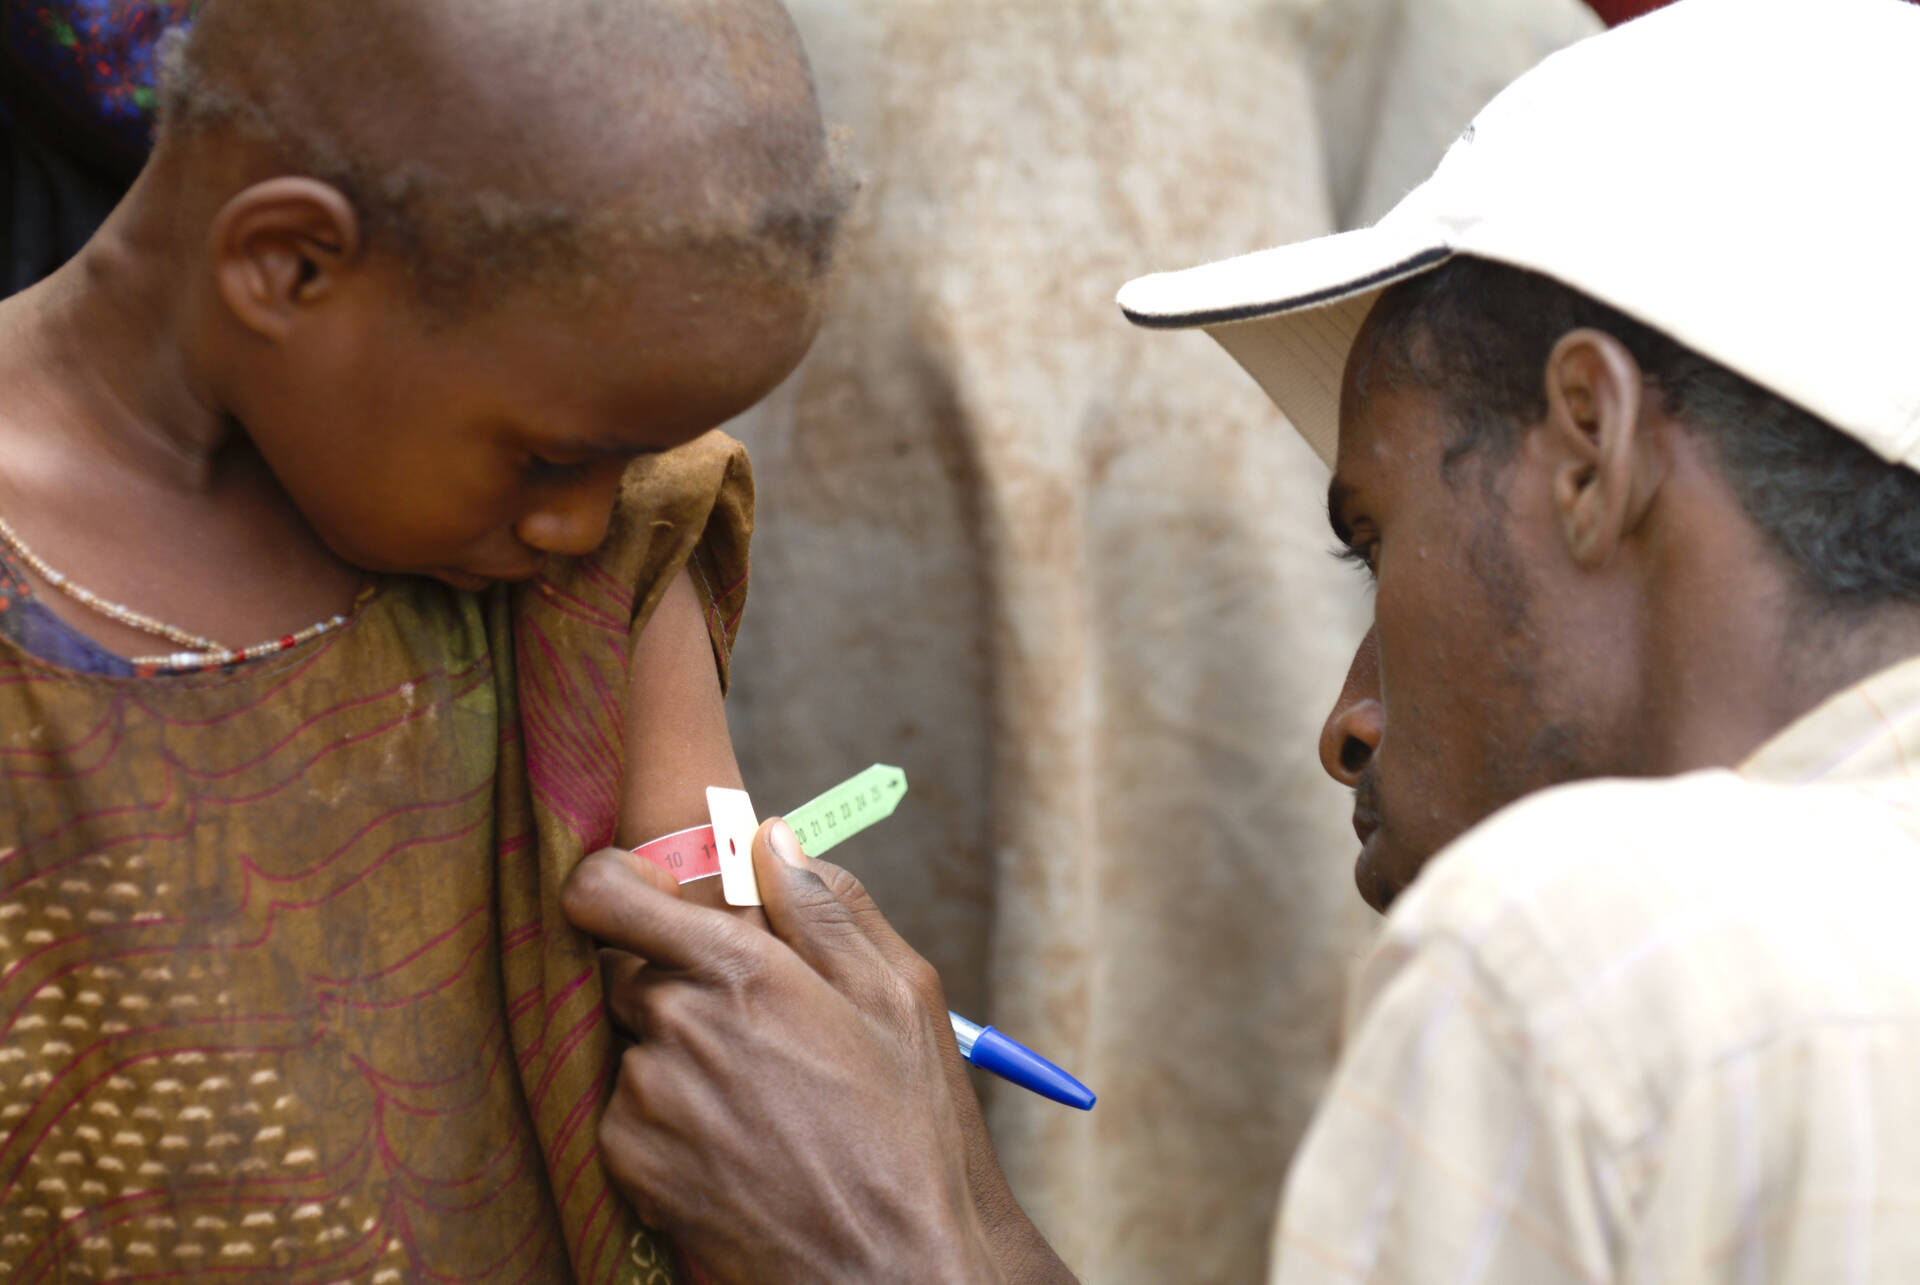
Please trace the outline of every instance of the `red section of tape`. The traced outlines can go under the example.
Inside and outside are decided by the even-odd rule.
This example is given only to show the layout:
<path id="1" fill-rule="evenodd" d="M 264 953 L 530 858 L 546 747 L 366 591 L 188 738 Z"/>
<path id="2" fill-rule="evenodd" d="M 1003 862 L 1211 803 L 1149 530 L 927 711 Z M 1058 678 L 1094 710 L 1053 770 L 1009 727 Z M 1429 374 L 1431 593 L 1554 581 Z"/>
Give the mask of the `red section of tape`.
<path id="1" fill-rule="evenodd" d="M 679 883 L 717 875 L 721 872 L 711 824 L 686 829 L 651 841 L 631 851 L 668 872 Z"/>

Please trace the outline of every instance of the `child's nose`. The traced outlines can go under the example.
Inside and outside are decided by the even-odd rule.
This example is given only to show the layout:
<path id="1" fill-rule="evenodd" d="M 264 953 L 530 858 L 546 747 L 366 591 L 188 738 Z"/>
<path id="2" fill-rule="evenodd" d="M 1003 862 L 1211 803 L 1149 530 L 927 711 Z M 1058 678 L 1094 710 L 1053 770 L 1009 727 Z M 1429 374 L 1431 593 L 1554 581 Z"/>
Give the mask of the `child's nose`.
<path id="1" fill-rule="evenodd" d="M 613 461 L 577 484 L 549 494 L 516 525 L 516 535 L 525 545 L 545 553 L 563 556 L 583 556 L 596 550 L 605 538 L 626 465 L 622 461 Z"/>

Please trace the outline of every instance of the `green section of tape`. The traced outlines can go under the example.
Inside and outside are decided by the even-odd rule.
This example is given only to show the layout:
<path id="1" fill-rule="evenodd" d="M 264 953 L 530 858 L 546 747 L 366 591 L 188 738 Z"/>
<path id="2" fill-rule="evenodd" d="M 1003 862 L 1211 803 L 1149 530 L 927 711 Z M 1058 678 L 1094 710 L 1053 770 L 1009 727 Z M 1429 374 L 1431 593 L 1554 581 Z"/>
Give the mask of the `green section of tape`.
<path id="1" fill-rule="evenodd" d="M 816 857 L 893 813 L 908 788 L 903 769 L 878 763 L 784 815 L 809 856 Z"/>

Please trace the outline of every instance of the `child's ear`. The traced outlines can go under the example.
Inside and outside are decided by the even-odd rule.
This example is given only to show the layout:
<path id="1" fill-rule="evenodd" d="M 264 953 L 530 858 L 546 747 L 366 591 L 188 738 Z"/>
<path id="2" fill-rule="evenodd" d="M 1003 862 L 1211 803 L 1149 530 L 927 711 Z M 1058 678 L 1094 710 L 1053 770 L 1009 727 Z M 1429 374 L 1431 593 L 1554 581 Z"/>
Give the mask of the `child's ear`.
<path id="1" fill-rule="evenodd" d="M 308 178 L 280 177 L 250 186 L 230 199 L 214 219 L 211 250 L 218 289 L 229 308 L 244 325 L 268 338 L 283 339 L 305 311 L 338 291 L 340 279 L 361 253 L 361 230 L 352 204 L 334 187 Z"/>

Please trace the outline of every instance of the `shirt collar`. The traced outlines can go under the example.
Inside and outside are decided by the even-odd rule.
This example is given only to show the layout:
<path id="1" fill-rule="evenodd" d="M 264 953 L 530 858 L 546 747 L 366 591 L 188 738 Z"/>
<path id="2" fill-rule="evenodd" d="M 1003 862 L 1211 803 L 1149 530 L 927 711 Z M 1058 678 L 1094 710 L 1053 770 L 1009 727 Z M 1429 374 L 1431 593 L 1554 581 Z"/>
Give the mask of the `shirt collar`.
<path id="1" fill-rule="evenodd" d="M 1835 694 L 1768 740 L 1739 766 L 1739 774 L 1752 780 L 1796 784 L 1827 780 L 1856 780 L 1891 777 L 1911 778 L 1920 762 L 1920 657 L 1914 657 L 1879 672 L 1860 683 Z"/>

